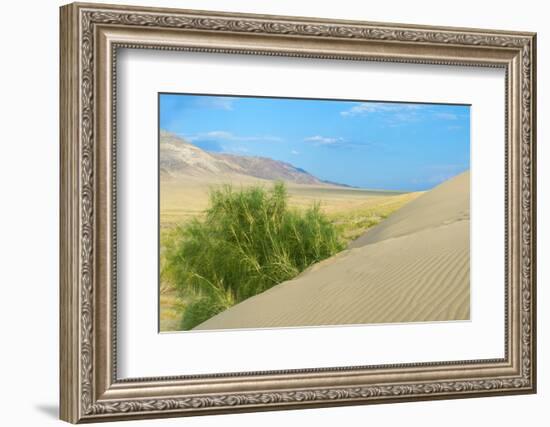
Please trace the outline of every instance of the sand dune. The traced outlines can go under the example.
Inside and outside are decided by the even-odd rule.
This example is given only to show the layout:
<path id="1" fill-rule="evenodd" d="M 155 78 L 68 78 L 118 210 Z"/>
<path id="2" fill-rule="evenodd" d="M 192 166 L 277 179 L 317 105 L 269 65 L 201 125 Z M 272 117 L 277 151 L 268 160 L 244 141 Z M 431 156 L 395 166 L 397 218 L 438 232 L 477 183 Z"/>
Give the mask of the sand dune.
<path id="1" fill-rule="evenodd" d="M 470 175 L 468 171 L 442 183 L 396 212 L 381 224 L 353 242 L 350 247 L 355 248 L 387 239 L 414 233 L 426 229 L 432 229 L 438 226 L 462 220 L 469 220 L 469 185 Z"/>
<path id="2" fill-rule="evenodd" d="M 263 293 L 248 299 L 201 324 L 196 329 L 252 328 L 375 323 L 456 320 L 466 320 L 470 317 L 469 208 L 469 172 L 465 172 L 419 197 L 358 239 L 346 251 L 313 266 L 294 279 L 280 284 Z"/>

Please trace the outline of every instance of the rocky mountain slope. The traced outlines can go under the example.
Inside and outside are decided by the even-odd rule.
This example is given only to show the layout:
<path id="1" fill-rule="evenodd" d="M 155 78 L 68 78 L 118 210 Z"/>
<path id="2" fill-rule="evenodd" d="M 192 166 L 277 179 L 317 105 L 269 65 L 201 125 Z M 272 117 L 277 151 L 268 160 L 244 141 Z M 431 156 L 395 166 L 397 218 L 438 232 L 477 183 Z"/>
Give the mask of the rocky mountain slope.
<path id="1" fill-rule="evenodd" d="M 160 169 L 162 178 L 175 178 L 189 176 L 197 177 L 206 176 L 246 176 L 269 180 L 280 180 L 300 184 L 327 185 L 327 184 L 309 173 L 288 163 L 263 157 L 241 156 L 232 154 L 207 152 L 178 136 L 165 131 L 161 131 L 160 138 Z"/>

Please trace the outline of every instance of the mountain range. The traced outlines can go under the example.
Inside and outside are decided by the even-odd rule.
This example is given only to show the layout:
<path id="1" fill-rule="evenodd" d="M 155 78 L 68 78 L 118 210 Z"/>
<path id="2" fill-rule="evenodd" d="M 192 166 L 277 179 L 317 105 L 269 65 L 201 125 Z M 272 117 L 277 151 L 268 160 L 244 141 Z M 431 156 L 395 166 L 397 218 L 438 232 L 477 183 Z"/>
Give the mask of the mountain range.
<path id="1" fill-rule="evenodd" d="M 192 144 L 183 138 L 167 131 L 161 130 L 160 135 L 160 172 L 163 179 L 190 177 L 218 177 L 222 176 L 235 177 L 250 177 L 267 180 L 280 180 L 297 184 L 322 185 L 342 185 L 322 180 L 302 169 L 285 162 L 264 157 L 235 155 L 235 154 L 208 152 Z"/>

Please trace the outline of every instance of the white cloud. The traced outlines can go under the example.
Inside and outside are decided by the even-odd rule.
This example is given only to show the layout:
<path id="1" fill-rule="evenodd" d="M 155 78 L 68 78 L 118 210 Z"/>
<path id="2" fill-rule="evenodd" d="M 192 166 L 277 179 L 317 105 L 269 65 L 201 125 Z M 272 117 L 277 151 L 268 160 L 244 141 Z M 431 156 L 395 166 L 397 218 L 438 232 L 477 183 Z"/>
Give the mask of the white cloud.
<path id="1" fill-rule="evenodd" d="M 201 138 L 224 139 L 233 139 L 234 137 L 230 132 L 222 131 L 212 131 L 206 133 L 197 135 L 197 138 Z"/>
<path id="2" fill-rule="evenodd" d="M 218 130 L 213 131 L 208 132 L 184 136 L 190 141 L 195 141 L 218 140 L 229 141 L 252 142 L 259 141 L 278 142 L 283 140 L 279 137 L 268 135 L 251 135 L 253 136 L 236 135 L 230 132 L 226 131 Z"/>
<path id="3" fill-rule="evenodd" d="M 375 113 L 386 113 L 390 112 L 395 113 L 410 112 L 422 108 L 422 105 L 412 104 L 388 103 L 366 102 L 368 103 L 359 103 L 348 109 L 339 113 L 343 116 L 350 116 L 365 115 Z"/>
<path id="4" fill-rule="evenodd" d="M 458 115 L 452 113 L 444 112 L 440 112 L 442 113 L 438 113 L 434 114 L 435 118 L 441 119 L 444 120 L 456 120 L 458 119 Z"/>
<path id="5" fill-rule="evenodd" d="M 316 146 L 321 146 L 328 147 L 339 148 L 368 149 L 385 149 L 388 147 L 386 145 L 378 142 L 365 140 L 355 141 L 351 140 L 341 137 L 328 137 L 319 135 L 315 135 L 305 138 L 304 137 L 304 142 L 310 143 Z"/>
<path id="6" fill-rule="evenodd" d="M 299 151 L 295 150 L 291 150 L 291 154 L 295 155 L 299 155 L 300 153 Z"/>
<path id="7" fill-rule="evenodd" d="M 233 111 L 233 104 L 236 98 L 228 97 L 217 97 L 209 96 L 207 97 L 202 97 L 197 99 L 198 105 L 204 107 L 229 111 Z"/>
<path id="8" fill-rule="evenodd" d="M 319 135 L 315 135 L 315 136 L 308 137 L 304 139 L 304 141 L 309 142 L 311 142 L 317 145 L 332 145 L 341 143 L 345 140 L 344 139 L 340 137 L 324 137 Z"/>

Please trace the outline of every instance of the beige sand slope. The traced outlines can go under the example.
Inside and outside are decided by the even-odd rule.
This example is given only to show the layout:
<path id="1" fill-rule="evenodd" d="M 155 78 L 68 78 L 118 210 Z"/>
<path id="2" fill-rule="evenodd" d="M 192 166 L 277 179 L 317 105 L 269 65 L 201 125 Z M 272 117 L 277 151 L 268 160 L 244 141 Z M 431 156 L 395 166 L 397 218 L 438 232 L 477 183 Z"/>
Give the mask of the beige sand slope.
<path id="1" fill-rule="evenodd" d="M 432 229 L 439 226 L 463 220 L 469 221 L 469 199 L 470 195 L 469 188 L 469 172 L 465 172 L 445 182 L 403 207 L 382 223 L 351 243 L 349 248 L 356 248 L 384 240 L 412 234 L 427 229 Z"/>
<path id="2" fill-rule="evenodd" d="M 355 241 L 351 248 L 310 268 L 294 279 L 280 284 L 217 315 L 194 329 L 252 328 L 425 321 L 466 320 L 470 317 L 469 208 L 469 171 L 447 181 L 408 204 L 385 221 Z"/>

